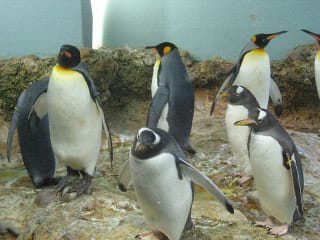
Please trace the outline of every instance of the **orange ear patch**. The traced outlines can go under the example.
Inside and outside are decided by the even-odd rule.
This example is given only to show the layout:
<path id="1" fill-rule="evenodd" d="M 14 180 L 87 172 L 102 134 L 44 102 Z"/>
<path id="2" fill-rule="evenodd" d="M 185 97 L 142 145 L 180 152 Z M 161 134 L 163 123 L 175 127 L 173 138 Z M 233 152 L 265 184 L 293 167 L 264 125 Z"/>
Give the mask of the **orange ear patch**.
<path id="1" fill-rule="evenodd" d="M 163 55 L 167 55 L 172 49 L 170 46 L 165 46 L 163 50 Z"/>

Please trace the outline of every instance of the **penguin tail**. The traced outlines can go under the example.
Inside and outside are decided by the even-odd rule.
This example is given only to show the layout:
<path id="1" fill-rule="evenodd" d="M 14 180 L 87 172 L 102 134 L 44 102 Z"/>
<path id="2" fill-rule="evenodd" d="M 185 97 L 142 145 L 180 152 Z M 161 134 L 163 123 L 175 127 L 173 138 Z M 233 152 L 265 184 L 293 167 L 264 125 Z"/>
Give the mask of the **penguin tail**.
<path id="1" fill-rule="evenodd" d="M 196 152 L 190 144 L 188 143 L 189 144 L 184 144 L 182 147 L 183 151 L 187 152 L 187 153 L 192 155 L 196 154 Z"/>
<path id="2" fill-rule="evenodd" d="M 233 214 L 234 214 L 234 209 L 232 205 L 231 206 L 231 202 L 230 204 L 227 200 L 225 203 L 225 207 L 227 211 Z"/>

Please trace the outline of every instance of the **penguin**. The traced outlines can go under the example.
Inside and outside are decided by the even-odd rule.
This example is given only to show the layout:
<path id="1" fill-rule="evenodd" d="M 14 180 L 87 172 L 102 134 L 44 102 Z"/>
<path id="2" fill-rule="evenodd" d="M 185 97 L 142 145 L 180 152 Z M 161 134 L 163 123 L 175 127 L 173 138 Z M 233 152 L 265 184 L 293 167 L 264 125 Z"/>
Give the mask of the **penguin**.
<path id="1" fill-rule="evenodd" d="M 268 104 L 269 94 L 272 98 L 272 102 L 275 104 L 275 110 L 278 116 L 281 114 L 283 108 L 278 105 L 282 106 L 282 98 L 279 89 L 270 72 L 270 59 L 268 54 L 264 49 L 272 39 L 288 31 L 281 31 L 276 33 L 266 34 L 260 34 L 254 35 L 243 49 L 237 62 L 230 71 L 230 73 L 218 91 L 211 105 L 210 115 L 212 115 L 216 103 L 221 92 L 223 92 L 226 87 L 230 85 L 240 85 L 246 87 L 255 97 L 262 108 L 267 108 Z"/>
<path id="2" fill-rule="evenodd" d="M 270 93 L 269 91 L 270 97 L 270 98 L 272 102 L 274 109 L 275 114 L 276 114 L 279 118 L 282 113 L 283 110 L 282 105 L 282 96 L 279 88 L 273 75 L 271 73 L 270 89 Z"/>
<path id="3" fill-rule="evenodd" d="M 244 127 L 240 128 L 236 126 L 234 126 L 234 122 L 242 119 L 247 117 L 249 109 L 254 108 L 258 108 L 259 104 L 256 99 L 250 91 L 246 88 L 242 86 L 234 85 L 226 92 L 222 93 L 223 95 L 228 96 L 228 103 L 226 112 L 225 117 L 225 123 L 228 140 L 230 144 L 232 151 L 234 157 L 237 163 L 238 168 L 240 172 L 236 174 L 240 176 L 238 182 L 241 186 L 246 182 L 251 179 L 250 165 L 247 145 L 249 134 L 249 127 Z"/>
<path id="4" fill-rule="evenodd" d="M 287 233 L 289 226 L 292 222 L 295 216 L 303 217 L 303 195 L 304 181 L 302 165 L 300 160 L 298 151 L 294 142 L 286 131 L 272 114 L 268 110 L 260 108 L 249 109 L 248 118 L 235 122 L 235 126 L 249 126 L 251 130 L 250 136 L 248 142 L 248 149 L 250 157 L 250 162 L 259 199 L 262 209 L 267 215 L 266 221 L 262 222 L 257 221 L 255 225 L 268 228 L 269 234 L 279 236 Z"/>
<path id="5" fill-rule="evenodd" d="M 179 143 L 183 150 L 191 154 L 195 154 L 195 151 L 191 145 L 189 140 L 191 131 L 194 111 L 194 87 L 180 56 L 177 48 L 173 43 L 167 42 L 163 42 L 155 46 L 147 46 L 146 49 L 154 49 L 160 56 L 154 66 L 151 87 L 152 100 L 150 104 L 146 125 L 149 127 L 157 127 L 169 132 L 176 140 Z"/>
<path id="6" fill-rule="evenodd" d="M 38 188 L 56 184 L 58 179 L 54 178 L 56 163 L 53 151 L 51 145 L 49 130 L 48 117 L 46 109 L 46 95 L 49 79 L 45 78 L 34 83 L 22 92 L 18 98 L 17 104 L 10 123 L 7 139 L 7 155 L 8 161 L 10 161 L 11 155 L 11 147 L 16 127 L 18 134 L 18 140 L 23 161 L 28 173 L 35 188 Z"/>
<path id="7" fill-rule="evenodd" d="M 207 177 L 185 160 L 184 152 L 174 138 L 167 132 L 159 128 L 147 128 L 145 127 L 140 129 L 136 135 L 133 145 L 129 154 L 129 158 L 124 164 L 120 172 L 119 181 L 119 187 L 121 191 L 126 191 L 132 183 L 138 203 L 143 213 L 146 222 L 153 231 L 140 235 L 140 239 L 149 239 L 150 235 L 159 235 L 163 234 L 170 240 L 179 240 L 184 231 L 192 227 L 191 214 L 194 193 L 193 182 L 203 186 L 207 191 L 217 198 L 220 203 L 231 213 L 234 213 L 232 205 L 219 188 Z"/>
<path id="8" fill-rule="evenodd" d="M 320 49 L 318 49 L 317 53 L 316 53 L 314 65 L 316 87 L 317 89 L 318 96 L 320 99 Z M 305 29 L 302 29 L 302 31 L 310 35 L 315 39 L 317 40 L 318 45 L 320 45 L 320 34 L 317 34 Z"/>
<path id="9" fill-rule="evenodd" d="M 100 150 L 101 144 L 101 135 L 104 128 L 109 144 L 111 162 L 112 164 L 112 141 L 109 128 L 103 112 L 99 98 L 99 93 L 96 88 L 93 81 L 88 72 L 85 64 L 81 62 L 80 52 L 75 46 L 69 45 L 64 45 L 60 48 L 57 65 L 53 67 L 49 81 L 47 93 L 47 102 L 49 125 L 51 143 L 56 159 L 63 165 L 67 166 L 67 176 L 61 178 L 58 184 L 57 189 L 70 196 L 78 196 L 85 192 L 89 191 L 94 173 Z"/>

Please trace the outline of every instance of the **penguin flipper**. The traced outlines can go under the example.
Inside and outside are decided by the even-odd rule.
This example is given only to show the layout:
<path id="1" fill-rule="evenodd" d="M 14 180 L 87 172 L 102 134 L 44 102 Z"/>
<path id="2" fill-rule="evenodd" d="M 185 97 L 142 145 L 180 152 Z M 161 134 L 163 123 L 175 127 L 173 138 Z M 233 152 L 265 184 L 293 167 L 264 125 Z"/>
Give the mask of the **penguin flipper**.
<path id="1" fill-rule="evenodd" d="M 157 127 L 158 121 L 161 115 L 163 109 L 165 105 L 168 101 L 169 97 L 169 91 L 167 87 L 163 85 L 159 85 L 159 86 L 150 104 L 147 120 L 147 127 Z"/>
<path id="2" fill-rule="evenodd" d="M 228 211 L 231 213 L 235 213 L 232 205 L 230 201 L 226 198 L 224 194 L 207 176 L 202 173 L 197 169 L 180 157 L 176 156 L 177 162 L 177 164 L 179 168 L 184 174 L 186 176 L 192 181 L 202 186 L 203 187 L 217 199 L 226 209 Z"/>
<path id="3" fill-rule="evenodd" d="M 101 116 L 102 120 L 103 127 L 106 139 L 108 139 L 109 151 L 109 155 L 111 163 L 111 167 L 113 167 L 113 144 L 110 129 L 107 119 L 106 115 L 102 109 L 101 106 L 98 96 L 96 99 L 96 104 Z"/>
<path id="4" fill-rule="evenodd" d="M 224 81 L 220 88 L 216 94 L 213 101 L 211 105 L 210 112 L 210 116 L 211 116 L 214 110 L 215 106 L 217 103 L 219 99 L 220 95 L 223 91 L 225 91 L 226 88 L 232 84 L 232 79 L 234 79 L 233 74 L 234 76 L 234 72 L 235 66 L 234 66 L 231 71 L 231 72 L 228 76 Z"/>
<path id="5" fill-rule="evenodd" d="M 91 77 L 85 64 L 86 63 L 80 62 L 78 65 L 72 68 L 73 70 L 77 71 L 83 75 L 85 79 L 89 89 L 91 97 L 95 100 L 100 94 L 100 93 L 97 89 L 92 78 Z"/>
<path id="6" fill-rule="evenodd" d="M 272 74 L 270 80 L 270 85 L 269 94 L 274 107 L 275 112 L 278 117 L 281 115 L 282 111 L 282 96 L 279 88 Z"/>
<path id="7" fill-rule="evenodd" d="M 11 154 L 11 150 L 14 133 L 18 123 L 19 119 L 19 112 L 25 100 L 26 96 L 26 91 L 23 91 L 20 95 L 17 102 L 14 113 L 13 112 L 12 118 L 10 123 L 9 128 L 7 139 L 7 147 L 6 145 L 7 157 L 8 161 L 10 162 Z"/>
<path id="8" fill-rule="evenodd" d="M 295 195 L 296 196 L 297 208 L 296 210 L 300 217 L 303 217 L 303 194 L 302 196 L 303 190 L 303 184 L 302 186 L 303 181 L 304 180 L 300 179 L 304 177 L 301 174 L 301 169 L 299 172 L 299 167 L 300 163 L 297 162 L 301 160 L 295 158 L 295 154 L 292 154 L 291 158 L 290 158 L 287 162 L 290 167 L 290 171 L 294 189 Z"/>
<path id="9" fill-rule="evenodd" d="M 121 168 L 119 176 L 119 180 L 118 185 L 119 189 L 123 192 L 126 192 L 129 187 L 131 183 L 131 177 L 129 164 L 129 160 L 126 160 L 122 167 Z"/>

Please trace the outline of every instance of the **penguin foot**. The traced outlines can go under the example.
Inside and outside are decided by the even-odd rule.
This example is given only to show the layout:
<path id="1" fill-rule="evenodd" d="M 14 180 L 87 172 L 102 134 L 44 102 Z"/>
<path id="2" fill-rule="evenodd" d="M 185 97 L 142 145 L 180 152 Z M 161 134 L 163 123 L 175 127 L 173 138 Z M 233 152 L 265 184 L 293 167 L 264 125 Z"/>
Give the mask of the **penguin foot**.
<path id="1" fill-rule="evenodd" d="M 252 179 L 253 179 L 253 176 L 251 175 L 247 175 L 244 173 L 236 173 L 235 176 L 240 177 L 237 181 L 240 186 L 242 186 L 246 183 Z"/>
<path id="2" fill-rule="evenodd" d="M 289 226 L 290 225 L 287 224 L 279 226 L 274 226 L 270 228 L 269 227 L 268 234 L 276 236 L 280 236 L 286 234 L 288 232 Z"/>
<path id="3" fill-rule="evenodd" d="M 59 181 L 56 187 L 57 188 L 57 192 L 60 192 L 61 191 L 68 186 L 71 186 L 73 183 L 74 182 L 80 178 L 76 176 L 72 176 L 68 175 L 63 177 L 59 180 Z"/>
<path id="4" fill-rule="evenodd" d="M 71 192 L 76 192 L 78 196 L 79 195 L 80 195 L 86 192 L 86 193 L 90 193 L 86 191 L 89 190 L 90 186 L 91 186 L 92 178 L 90 175 L 86 175 L 88 176 L 81 178 L 83 179 L 79 179 L 76 181 L 74 181 L 70 188 L 68 190 L 69 194 Z"/>
<path id="5" fill-rule="evenodd" d="M 273 227 L 274 227 L 274 223 L 272 218 L 268 216 L 266 220 L 264 221 L 257 221 L 253 224 L 256 226 L 270 229 Z"/>
<path id="6" fill-rule="evenodd" d="M 252 179 L 254 178 L 251 176 L 250 176 L 245 175 L 241 177 L 238 179 L 238 183 L 241 187 L 242 186 L 246 183 Z"/>
<path id="7" fill-rule="evenodd" d="M 162 232 L 158 231 L 152 231 L 148 232 L 135 236 L 135 239 L 144 240 L 169 240 Z"/>

